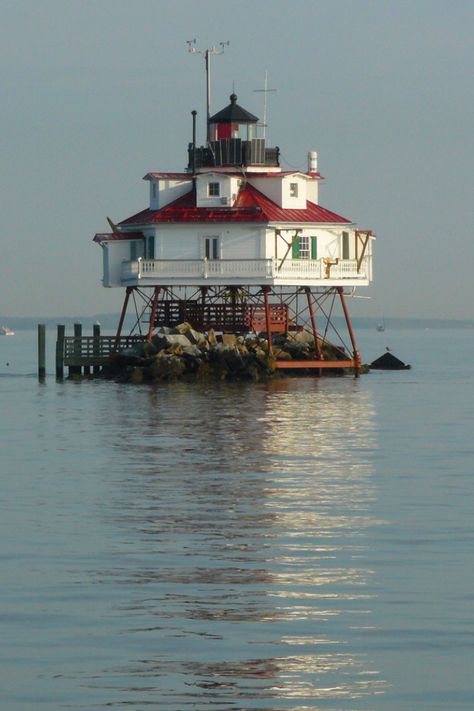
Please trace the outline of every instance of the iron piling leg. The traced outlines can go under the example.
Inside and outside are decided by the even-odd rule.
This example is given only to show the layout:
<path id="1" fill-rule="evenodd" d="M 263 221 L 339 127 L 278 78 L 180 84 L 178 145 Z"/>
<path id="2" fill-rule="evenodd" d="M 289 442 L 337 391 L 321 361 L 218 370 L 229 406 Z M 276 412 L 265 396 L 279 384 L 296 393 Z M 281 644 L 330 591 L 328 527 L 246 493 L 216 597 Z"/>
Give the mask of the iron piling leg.
<path id="1" fill-rule="evenodd" d="M 161 292 L 161 287 L 155 287 L 150 315 L 150 320 L 149 327 L 147 335 L 147 341 L 151 341 L 153 332 L 155 325 L 155 323 L 158 306 L 159 297 Z"/>
<path id="2" fill-rule="evenodd" d="M 273 352 L 272 347 L 271 324 L 270 314 L 270 310 L 268 298 L 269 287 L 265 285 L 262 289 L 264 298 L 265 312 L 266 324 L 268 344 L 268 350 L 270 356 Z"/>
<path id="3" fill-rule="evenodd" d="M 318 339 L 317 332 L 316 321 L 313 306 L 313 302 L 311 296 L 311 290 L 309 286 L 305 288 L 308 304 L 308 308 L 310 316 L 311 322 L 314 341 L 316 353 L 319 360 L 322 360 L 322 354 Z"/>
<path id="4" fill-rule="evenodd" d="M 119 341 L 125 317 L 129 299 L 131 294 L 135 287 L 126 287 L 126 293 L 119 322 L 115 339 L 114 352 L 118 350 Z"/>
<path id="5" fill-rule="evenodd" d="M 344 314 L 350 338 L 353 350 L 354 367 L 355 371 L 355 376 L 358 377 L 360 373 L 361 363 L 361 357 L 356 344 L 355 337 L 349 315 L 347 307 L 344 296 L 344 292 L 343 287 L 337 287 L 337 292 L 339 293 L 340 299 Z"/>

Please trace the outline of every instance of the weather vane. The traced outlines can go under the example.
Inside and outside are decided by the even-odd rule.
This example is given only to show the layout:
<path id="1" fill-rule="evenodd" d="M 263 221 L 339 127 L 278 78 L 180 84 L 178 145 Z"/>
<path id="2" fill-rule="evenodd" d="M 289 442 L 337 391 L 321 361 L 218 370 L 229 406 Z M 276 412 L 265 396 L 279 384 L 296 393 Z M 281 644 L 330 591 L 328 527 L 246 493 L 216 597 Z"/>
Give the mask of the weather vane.
<path id="1" fill-rule="evenodd" d="M 207 89 L 206 93 L 207 115 L 207 141 L 209 144 L 210 138 L 210 126 L 209 122 L 210 116 L 211 86 L 210 57 L 223 54 L 226 46 L 229 46 L 230 42 L 229 41 L 219 42 L 221 49 L 219 50 L 214 46 L 211 47 L 204 50 L 197 49 L 196 44 L 196 38 L 186 41 L 188 47 L 188 51 L 193 54 L 200 54 L 204 56 L 206 69 L 206 85 Z"/>

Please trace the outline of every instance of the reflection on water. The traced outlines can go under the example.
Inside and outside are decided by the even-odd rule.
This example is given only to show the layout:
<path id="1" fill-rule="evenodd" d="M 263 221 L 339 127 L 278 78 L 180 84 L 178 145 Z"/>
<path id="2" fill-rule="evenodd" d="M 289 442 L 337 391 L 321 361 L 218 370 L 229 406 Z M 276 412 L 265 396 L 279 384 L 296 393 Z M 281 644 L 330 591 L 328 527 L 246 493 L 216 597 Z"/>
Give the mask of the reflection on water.
<path id="1" fill-rule="evenodd" d="M 100 513 L 116 541 L 107 565 L 89 572 L 96 584 L 122 593 L 111 600 L 110 613 L 114 619 L 120 660 L 90 674 L 83 672 L 83 680 L 97 696 L 95 706 L 177 709 L 317 709 L 362 708 L 364 698 L 383 692 L 386 683 L 378 676 L 375 662 L 363 655 L 364 638 L 371 633 L 372 574 L 365 562 L 366 529 L 379 523 L 370 515 L 375 492 L 370 454 L 375 450 L 374 411 L 369 394 L 351 379 L 295 380 L 260 385 L 211 388 L 178 384 L 160 388 L 117 388 L 115 406 L 106 425 L 115 461 L 121 462 Z"/>

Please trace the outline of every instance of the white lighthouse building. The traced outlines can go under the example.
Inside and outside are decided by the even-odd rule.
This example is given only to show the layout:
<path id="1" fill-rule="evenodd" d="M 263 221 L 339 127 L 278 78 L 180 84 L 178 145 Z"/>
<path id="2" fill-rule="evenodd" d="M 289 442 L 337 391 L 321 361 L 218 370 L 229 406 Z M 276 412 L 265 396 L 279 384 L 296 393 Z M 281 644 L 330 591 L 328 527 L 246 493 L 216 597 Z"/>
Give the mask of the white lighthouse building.
<path id="1" fill-rule="evenodd" d="M 320 175 L 315 151 L 308 152 L 308 166 L 305 172 L 283 170 L 280 164 L 280 148 L 267 146 L 265 138 L 258 136 L 258 118 L 240 106 L 233 92 L 227 106 L 208 119 L 206 146 L 196 146 L 196 114 L 193 110 L 193 140 L 188 147 L 188 165 L 184 172 L 150 172 L 143 178 L 149 183 L 149 200 L 147 208 L 115 225 L 110 222 L 112 232 L 96 234 L 94 239 L 103 249 L 103 286 L 125 288 L 125 298 L 117 334 L 120 335 L 131 294 L 139 296 L 144 306 L 136 325 L 150 340 L 156 328 L 187 321 L 196 329 L 240 333 L 254 330 L 267 333 L 270 351 L 274 334 L 304 329 L 314 337 L 316 357 L 310 366 L 316 368 L 331 367 L 324 359 L 320 346 L 333 322 L 336 304 L 341 308 L 350 341 L 342 367 L 359 367 L 360 360 L 344 297 L 356 288 L 369 285 L 372 278 L 372 231 L 358 229 L 350 220 L 323 207 L 319 201 Z M 294 362 L 277 363 L 277 367 L 304 367 Z"/>

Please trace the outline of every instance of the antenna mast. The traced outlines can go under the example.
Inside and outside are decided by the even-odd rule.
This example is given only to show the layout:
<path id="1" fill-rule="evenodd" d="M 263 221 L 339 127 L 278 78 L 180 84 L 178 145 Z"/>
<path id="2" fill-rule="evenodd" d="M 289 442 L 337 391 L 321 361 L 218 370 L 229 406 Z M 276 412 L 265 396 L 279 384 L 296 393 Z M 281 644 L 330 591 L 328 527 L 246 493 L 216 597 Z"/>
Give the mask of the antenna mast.
<path id="1" fill-rule="evenodd" d="M 268 93 L 278 91 L 275 89 L 268 89 L 268 72 L 269 71 L 265 70 L 264 81 L 264 89 L 257 89 L 253 91 L 260 92 L 264 93 L 264 102 L 263 123 L 259 125 L 263 125 L 263 138 L 265 139 L 266 135 L 266 131 L 267 123 L 266 119 L 267 115 L 267 97 Z"/>
<path id="2" fill-rule="evenodd" d="M 211 56 L 216 56 L 224 53 L 225 46 L 229 46 L 230 42 L 228 41 L 219 43 L 221 49 L 217 50 L 215 46 L 204 50 L 198 50 L 196 47 L 196 39 L 186 41 L 188 47 L 188 51 L 193 54 L 199 54 L 204 55 L 206 71 L 206 93 L 207 115 L 207 131 L 206 133 L 207 143 L 210 143 L 210 126 L 209 122 L 210 116 L 211 86 L 211 81 L 210 60 Z"/>

